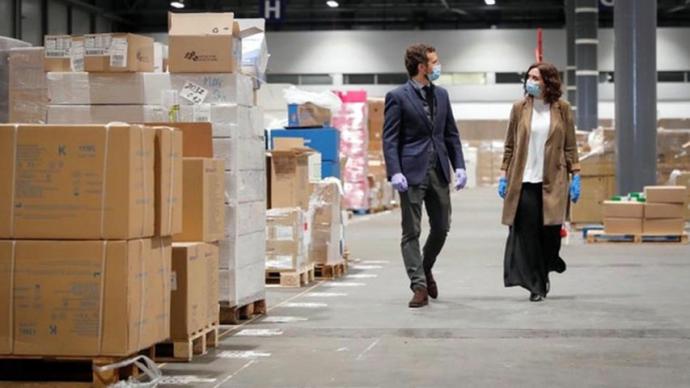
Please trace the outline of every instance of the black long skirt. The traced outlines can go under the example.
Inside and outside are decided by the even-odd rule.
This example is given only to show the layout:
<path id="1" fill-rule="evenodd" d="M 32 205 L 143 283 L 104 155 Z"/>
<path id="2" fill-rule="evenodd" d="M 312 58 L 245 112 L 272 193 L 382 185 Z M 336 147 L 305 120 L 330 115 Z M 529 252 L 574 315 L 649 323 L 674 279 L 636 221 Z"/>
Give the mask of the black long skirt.
<path id="1" fill-rule="evenodd" d="M 513 225 L 510 229 L 506 245 L 504 261 L 504 283 L 506 287 L 520 286 L 535 294 L 546 296 L 550 288 L 549 279 L 549 271 L 564 272 L 566 264 L 559 256 L 561 241 L 560 231 L 562 225 L 544 225 L 542 184 L 523 183 L 515 219 Z"/>

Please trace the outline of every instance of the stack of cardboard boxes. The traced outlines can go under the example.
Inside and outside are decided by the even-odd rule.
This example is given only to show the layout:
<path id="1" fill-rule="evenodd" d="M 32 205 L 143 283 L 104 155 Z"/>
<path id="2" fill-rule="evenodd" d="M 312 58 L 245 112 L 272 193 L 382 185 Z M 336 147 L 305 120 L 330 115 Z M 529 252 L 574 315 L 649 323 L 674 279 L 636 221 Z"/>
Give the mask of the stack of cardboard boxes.
<path id="1" fill-rule="evenodd" d="M 640 235 L 651 236 L 659 235 L 666 236 L 677 236 L 683 234 L 685 225 L 684 212 L 687 206 L 687 188 L 683 186 L 646 186 L 643 195 L 639 193 L 632 194 L 622 200 L 608 201 L 603 202 L 603 220 L 605 233 L 610 234 Z"/>
<path id="2" fill-rule="evenodd" d="M 14 39 L 0 36 L 0 123 L 7 123 L 9 118 L 9 113 L 12 107 L 9 97 L 9 93 L 11 80 L 9 61 L 8 61 L 12 49 L 21 48 L 30 46 L 29 43 Z"/>
<path id="3" fill-rule="evenodd" d="M 169 128 L 151 128 L 138 125 L 112 124 L 86 126 L 0 125 L 0 255 L 0 315 L 13 318 L 0 323 L 0 354 L 43 356 L 129 356 L 168 338 L 170 331 L 170 298 L 171 236 L 181 230 L 181 186 L 173 183 L 180 180 L 182 172 L 174 148 L 175 131 Z"/>
<path id="4" fill-rule="evenodd" d="M 48 101 L 47 93 L 46 78 L 43 65 L 44 49 L 40 47 L 29 47 L 27 48 L 17 48 L 10 50 L 9 61 L 9 122 L 16 123 L 45 123 Z"/>

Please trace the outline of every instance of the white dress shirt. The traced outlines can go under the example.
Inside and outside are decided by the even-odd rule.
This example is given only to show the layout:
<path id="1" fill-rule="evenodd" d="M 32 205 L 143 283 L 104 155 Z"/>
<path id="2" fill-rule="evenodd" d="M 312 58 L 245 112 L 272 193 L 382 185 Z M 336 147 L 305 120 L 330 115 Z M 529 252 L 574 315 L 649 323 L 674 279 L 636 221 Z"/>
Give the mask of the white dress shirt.
<path id="1" fill-rule="evenodd" d="M 544 155 L 545 145 L 550 129 L 551 120 L 550 109 L 550 104 L 547 104 L 542 100 L 534 98 L 534 100 L 531 122 L 531 129 L 529 142 L 527 159 L 523 176 L 523 182 L 530 183 L 540 183 L 543 181 Z"/>

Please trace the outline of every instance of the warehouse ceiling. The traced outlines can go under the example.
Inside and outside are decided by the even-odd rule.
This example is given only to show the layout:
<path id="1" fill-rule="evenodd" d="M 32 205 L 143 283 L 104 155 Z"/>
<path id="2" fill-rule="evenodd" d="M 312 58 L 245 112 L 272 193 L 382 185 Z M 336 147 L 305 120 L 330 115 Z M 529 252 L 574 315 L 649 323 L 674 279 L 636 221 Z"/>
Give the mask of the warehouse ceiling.
<path id="1" fill-rule="evenodd" d="M 456 29 L 506 28 L 561 28 L 565 25 L 564 0 L 495 0 L 495 5 L 487 5 L 484 0 L 337 0 L 338 7 L 330 7 L 325 0 L 282 0 L 284 9 L 281 20 L 269 23 L 269 30 L 293 31 L 298 30 L 332 30 L 367 29 L 371 30 Z M 120 22 L 118 29 L 144 32 L 165 31 L 167 24 L 166 13 L 171 9 L 170 0 L 112 0 L 112 12 Z M 230 11 L 243 18 L 260 18 L 261 5 L 266 0 L 182 0 L 184 7 L 180 12 L 219 11 Z M 658 26 L 663 27 L 690 27 L 690 0 L 658 0 Z M 600 3 L 600 27 L 611 27 L 613 23 L 613 8 L 606 5 L 613 0 L 607 0 Z"/>

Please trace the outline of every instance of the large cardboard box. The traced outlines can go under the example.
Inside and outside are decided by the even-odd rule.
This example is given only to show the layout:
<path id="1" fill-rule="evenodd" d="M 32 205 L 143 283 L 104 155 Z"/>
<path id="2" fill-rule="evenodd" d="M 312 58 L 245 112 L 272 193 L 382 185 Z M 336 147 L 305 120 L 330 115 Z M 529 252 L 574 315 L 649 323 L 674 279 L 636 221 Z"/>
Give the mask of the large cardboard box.
<path id="1" fill-rule="evenodd" d="M 168 61 L 169 71 L 173 73 L 210 73 L 237 72 L 241 64 L 242 50 L 238 24 L 234 19 L 233 13 L 169 13 L 169 54 Z"/>
<path id="2" fill-rule="evenodd" d="M 225 205 L 225 239 L 233 239 L 239 236 L 264 231 L 266 228 L 266 205 L 265 201 L 259 201 L 255 202 L 245 202 Z"/>
<path id="3" fill-rule="evenodd" d="M 46 35 L 44 38 L 44 45 L 45 49 L 44 56 L 44 67 L 46 72 L 61 72 L 84 71 L 84 42 L 83 37 L 75 37 L 68 35 Z"/>
<path id="4" fill-rule="evenodd" d="M 643 218 L 645 206 L 644 203 L 636 202 L 607 201 L 603 202 L 603 218 Z"/>
<path id="5" fill-rule="evenodd" d="M 646 203 L 644 207 L 644 218 L 648 220 L 651 219 L 664 219 L 679 218 L 684 217 L 686 206 L 683 204 L 675 204 L 653 203 Z"/>
<path id="6" fill-rule="evenodd" d="M 159 236 L 170 236 L 182 232 L 183 197 L 183 132 L 169 127 L 156 127 L 155 150 L 156 154 L 155 165 L 155 193 L 156 199 L 155 210 L 156 214 L 155 233 Z"/>
<path id="7" fill-rule="evenodd" d="M 217 138 L 213 140 L 213 149 L 215 158 L 224 160 L 226 170 L 236 172 L 242 171 L 257 170 L 265 171 L 266 167 L 265 146 L 265 140 L 257 138 L 249 139 Z M 320 157 L 318 161 L 320 165 Z"/>
<path id="8" fill-rule="evenodd" d="M 226 172 L 225 177 L 225 202 L 230 205 L 253 202 L 265 202 L 268 200 L 267 195 L 267 173 L 263 170 L 247 170 L 249 171 L 230 172 Z"/>
<path id="9" fill-rule="evenodd" d="M 685 218 L 680 218 L 660 219 L 645 219 L 643 225 L 643 233 L 646 235 L 680 235 L 684 233 L 685 225 Z"/>
<path id="10" fill-rule="evenodd" d="M 684 186 L 648 186 L 644 188 L 645 197 L 648 203 L 668 203 L 685 204 L 687 199 L 687 188 Z"/>
<path id="11" fill-rule="evenodd" d="M 65 239 L 131 239 L 154 235 L 155 201 L 154 161 L 155 157 L 155 129 L 137 125 L 115 124 L 111 125 L 71 126 L 43 125 L 0 125 L 0 238 Z"/>
<path id="12" fill-rule="evenodd" d="M 331 264 L 342 260 L 341 238 L 342 232 L 342 218 L 341 206 L 342 198 L 339 185 L 336 181 L 325 181 L 315 185 L 313 194 L 310 201 L 310 207 L 309 212 L 312 216 L 311 223 L 311 235 L 309 249 L 309 258 L 311 262 L 322 264 Z"/>
<path id="13" fill-rule="evenodd" d="M 183 158 L 183 225 L 182 232 L 173 236 L 175 242 L 191 242 L 196 241 L 213 242 L 221 240 L 224 234 L 224 164 L 222 160 L 206 158 Z"/>
<path id="14" fill-rule="evenodd" d="M 601 223 L 603 218 L 603 202 L 613 196 L 616 192 L 615 181 L 615 177 L 611 176 L 583 176 L 581 180 L 582 194 L 578 202 L 570 205 L 570 221 L 574 223 L 584 224 L 585 223 Z"/>
<path id="15" fill-rule="evenodd" d="M 192 74 L 148 73 L 69 73 L 53 72 L 47 74 L 48 93 L 51 105 L 154 105 L 161 106 L 167 103 L 162 97 L 164 91 L 175 90 L 180 94 L 178 103 L 183 106 L 198 105 L 188 110 L 190 117 L 195 112 L 199 119 L 195 120 L 183 116 L 176 121 L 216 121 L 208 119 L 207 104 L 237 104 L 250 107 L 253 103 L 252 79 L 240 73 Z M 193 89 L 202 94 L 184 94 Z M 216 108 L 212 107 L 211 112 L 213 118 L 216 114 Z M 184 115 L 185 111 L 182 107 L 180 114 Z"/>
<path id="16" fill-rule="evenodd" d="M 303 146 L 303 139 L 277 139 L 273 150 L 270 154 L 270 167 L 268 170 L 268 174 L 270 181 L 270 207 L 275 208 L 298 207 L 307 210 L 309 206 L 309 200 L 312 190 L 312 185 L 310 184 L 309 165 L 310 155 L 314 154 L 312 150 Z"/>
<path id="17" fill-rule="evenodd" d="M 616 234 L 637 235 L 642 234 L 643 230 L 643 218 L 604 218 L 603 222 L 604 228 L 605 233 L 610 234 Z"/>
<path id="18" fill-rule="evenodd" d="M 305 235 L 306 224 L 305 213 L 301 208 L 294 207 L 292 208 L 281 208 L 271 209 L 266 212 L 267 225 L 266 242 L 266 268 L 270 270 L 300 270 L 307 262 L 307 254 L 308 240 L 309 236 Z"/>
<path id="19" fill-rule="evenodd" d="M 219 270 L 220 298 L 221 303 L 231 306 L 242 306 L 260 300 L 265 299 L 265 272 L 266 270 L 264 262 L 258 262 L 246 266 L 228 269 L 223 269 Z"/>
<path id="20" fill-rule="evenodd" d="M 9 240 L 0 241 L 0 316 L 13 319 L 0 319 L 0 354 L 43 356 L 128 356 L 169 337 L 170 325 L 170 281 L 171 245 L 169 237 L 121 241 L 85 241 Z"/>
<path id="21" fill-rule="evenodd" d="M 220 249 L 219 268 L 226 269 L 241 268 L 252 264 L 259 263 L 264 264 L 266 260 L 266 228 L 264 230 L 252 233 L 237 236 L 220 241 Z"/>
<path id="22" fill-rule="evenodd" d="M 88 34 L 84 36 L 84 49 L 85 53 L 84 62 L 85 71 L 90 72 L 154 72 L 154 43 L 153 38 L 134 34 L 124 33 L 101 33 L 99 34 Z"/>
<path id="23" fill-rule="evenodd" d="M 9 123 L 45 123 L 48 102 L 46 78 L 44 70 L 44 49 L 40 47 L 11 48 L 8 60 L 9 68 Z"/>
<path id="24" fill-rule="evenodd" d="M 194 157 L 213 158 L 212 127 L 211 123 L 205 122 L 200 122 L 196 123 L 190 122 L 148 122 L 144 125 L 156 127 L 171 127 L 180 131 L 182 135 L 182 157 Z"/>
<path id="25" fill-rule="evenodd" d="M 171 318 L 170 332 L 172 340 L 187 340 L 194 333 L 210 324 L 218 322 L 218 261 L 219 249 L 217 245 L 198 242 L 190 243 L 174 243 L 172 251 L 172 275 Z"/>

